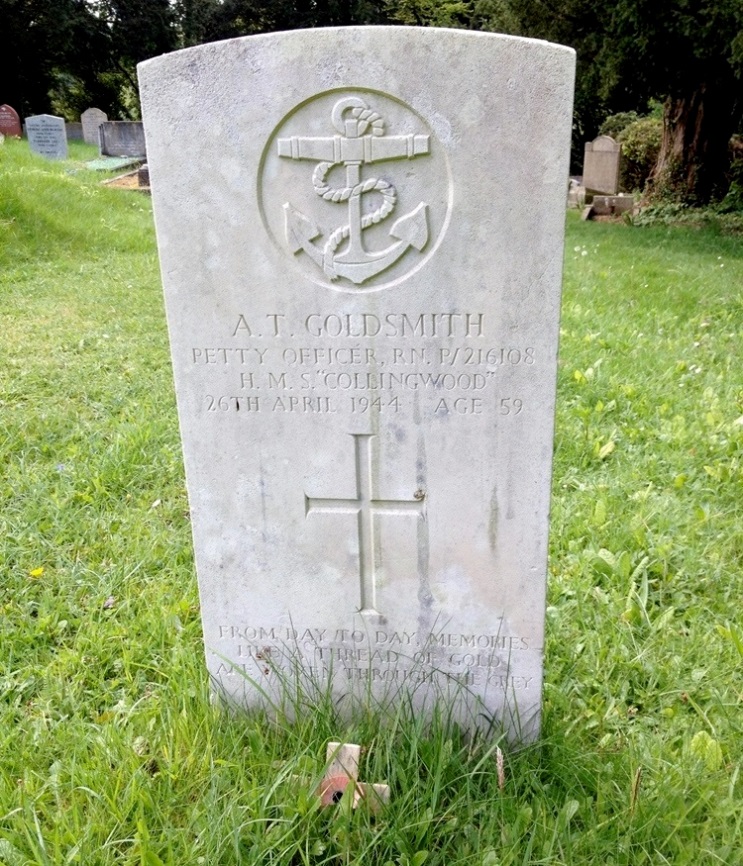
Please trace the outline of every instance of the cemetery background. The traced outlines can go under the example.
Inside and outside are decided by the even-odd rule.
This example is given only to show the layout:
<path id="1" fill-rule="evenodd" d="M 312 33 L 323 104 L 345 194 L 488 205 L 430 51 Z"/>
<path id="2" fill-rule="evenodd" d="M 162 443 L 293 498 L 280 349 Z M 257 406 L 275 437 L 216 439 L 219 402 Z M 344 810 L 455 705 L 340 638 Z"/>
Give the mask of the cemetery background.
<path id="1" fill-rule="evenodd" d="M 247 863 L 347 864 L 740 863 L 743 633 L 738 615 L 743 580 L 739 523 L 743 446 L 743 373 L 738 362 L 743 264 L 739 240 L 712 227 L 635 229 L 568 219 L 552 519 L 543 737 L 528 750 L 508 753 L 501 789 L 493 741 L 466 742 L 440 718 L 429 727 L 402 712 L 388 720 L 363 715 L 344 725 L 327 702 L 290 725 L 222 714 L 209 704 L 169 360 L 149 201 L 143 196 L 104 189 L 81 165 L 96 151 L 73 141 L 68 162 L 51 163 L 29 156 L 26 142 L 5 141 L 0 159 L 0 289 L 3 299 L 1 542 L 0 861 L 8 863 Z M 296 784 L 293 774 L 319 780 L 326 741 L 335 738 L 365 743 L 361 778 L 390 781 L 393 799 L 382 817 L 316 810 L 309 785 Z"/>
<path id="2" fill-rule="evenodd" d="M 271 0 L 110 0 L 101 4 L 76 0 L 31 0 L 23 4 L 0 4 L 0 29 L 6 37 L 0 60 L 0 77 L 7 101 L 24 116 L 50 111 L 75 121 L 92 104 L 105 109 L 111 117 L 137 119 L 139 109 L 134 70 L 138 62 L 179 48 L 251 34 L 300 28 L 374 24 L 409 24 L 479 30 L 533 37 L 572 46 L 578 53 L 572 168 L 579 173 L 585 142 L 594 139 L 607 115 L 634 113 L 648 120 L 658 110 L 664 119 L 653 192 L 655 199 L 698 206 L 727 199 L 724 207 L 742 210 L 743 159 L 729 167 L 731 136 L 743 134 L 743 111 L 738 97 L 742 68 L 740 46 L 743 33 L 743 8 L 737 0 L 720 0 L 713 4 L 671 2 L 660 10 L 639 0 L 564 0 L 558 9 L 542 0 L 369 0 L 300 4 Z"/>

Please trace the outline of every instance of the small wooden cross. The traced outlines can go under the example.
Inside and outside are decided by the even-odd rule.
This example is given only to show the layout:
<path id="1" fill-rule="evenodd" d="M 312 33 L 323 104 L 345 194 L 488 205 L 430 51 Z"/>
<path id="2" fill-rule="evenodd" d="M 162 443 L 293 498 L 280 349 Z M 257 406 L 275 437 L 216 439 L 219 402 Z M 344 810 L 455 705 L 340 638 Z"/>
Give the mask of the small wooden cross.
<path id="1" fill-rule="evenodd" d="M 320 797 L 322 806 L 327 806 L 339 803 L 348 785 L 353 785 L 353 809 L 363 802 L 370 811 L 377 813 L 390 800 L 390 787 L 386 784 L 375 784 L 358 781 L 359 758 L 361 749 L 360 745 L 335 742 L 328 742 L 326 758 L 327 764 L 326 773 L 317 791 L 317 795 Z"/>

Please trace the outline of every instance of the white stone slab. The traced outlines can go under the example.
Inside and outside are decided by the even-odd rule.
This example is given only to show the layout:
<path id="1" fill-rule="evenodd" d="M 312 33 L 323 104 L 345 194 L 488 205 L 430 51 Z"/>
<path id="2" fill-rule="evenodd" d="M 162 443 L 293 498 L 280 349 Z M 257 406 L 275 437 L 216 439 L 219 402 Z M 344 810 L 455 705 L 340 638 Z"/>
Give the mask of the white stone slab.
<path id="1" fill-rule="evenodd" d="M 45 114 L 25 118 L 26 129 L 30 150 L 35 153 L 50 159 L 66 159 L 68 154 L 67 139 L 64 118 Z"/>
<path id="2" fill-rule="evenodd" d="M 559 306 L 574 67 L 573 50 L 536 41 L 451 30 L 370 27 L 281 33 L 206 45 L 142 63 L 141 93 L 191 508 L 208 666 L 218 688 L 250 707 L 281 694 L 281 681 L 299 680 L 308 691 L 332 677 L 334 691 L 347 707 L 357 700 L 386 701 L 408 693 L 422 710 L 439 700 L 454 701 L 454 715 L 469 726 L 503 722 L 514 736 L 535 737 L 539 729 L 549 500 Z"/>
<path id="3" fill-rule="evenodd" d="M 85 110 L 81 115 L 81 119 L 84 141 L 89 144 L 99 145 L 99 126 L 108 120 L 107 114 L 103 111 L 95 107 L 92 107 Z"/>

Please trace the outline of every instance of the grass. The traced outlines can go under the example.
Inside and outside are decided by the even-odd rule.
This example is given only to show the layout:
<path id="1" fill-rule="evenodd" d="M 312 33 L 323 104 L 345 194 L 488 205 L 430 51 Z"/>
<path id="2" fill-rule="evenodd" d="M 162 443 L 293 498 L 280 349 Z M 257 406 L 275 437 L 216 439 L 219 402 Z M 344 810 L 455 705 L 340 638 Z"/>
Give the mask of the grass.
<path id="1" fill-rule="evenodd" d="M 35 864 L 274 864 L 284 866 L 510 866 L 514 864 L 742 864 L 743 657 L 741 496 L 743 492 L 743 380 L 739 344 L 743 318 L 743 248 L 713 228 L 629 227 L 568 220 L 552 524 L 543 737 L 537 746 L 506 754 L 505 786 L 499 787 L 495 742 L 465 740 L 441 718 L 425 724 L 403 708 L 391 719 L 361 716 L 342 723 L 327 700 L 293 725 L 224 713 L 210 703 L 203 656 L 179 443 L 149 201 L 138 194 L 105 189 L 81 165 L 89 151 L 78 145 L 64 164 L 29 156 L 25 144 L 9 141 L 0 149 L 0 457 L 0 864 Z M 346 807 L 320 812 L 312 796 L 329 738 L 364 743 L 361 779 L 391 783 L 392 803 L 377 819 Z"/>

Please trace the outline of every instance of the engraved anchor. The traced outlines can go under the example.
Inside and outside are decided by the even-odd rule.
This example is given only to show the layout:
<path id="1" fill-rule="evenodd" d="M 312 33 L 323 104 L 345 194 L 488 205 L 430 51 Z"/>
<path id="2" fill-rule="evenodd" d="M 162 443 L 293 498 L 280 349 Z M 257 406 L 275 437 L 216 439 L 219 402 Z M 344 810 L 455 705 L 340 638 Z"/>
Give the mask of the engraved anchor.
<path id="1" fill-rule="evenodd" d="M 412 158 L 429 153 L 429 136 L 416 134 L 385 136 L 384 119 L 360 98 L 353 96 L 338 100 L 330 118 L 340 134 L 330 137 L 295 136 L 277 139 L 279 157 L 318 162 L 312 177 L 315 193 L 327 201 L 348 204 L 348 222 L 331 233 L 322 247 L 312 242 L 323 234 L 314 221 L 288 204 L 284 203 L 286 240 L 293 253 L 304 251 L 333 280 L 343 276 L 358 285 L 378 274 L 398 261 L 411 246 L 421 252 L 429 239 L 427 205 L 423 202 L 392 225 L 389 234 L 396 241 L 381 251 L 367 250 L 363 242 L 363 231 L 391 216 L 397 202 L 397 192 L 392 184 L 380 178 L 361 179 L 362 165 L 401 158 Z M 346 168 L 346 187 L 333 189 L 325 182 L 328 174 L 336 164 Z M 372 191 L 382 195 L 382 204 L 370 213 L 362 214 L 362 196 Z"/>

